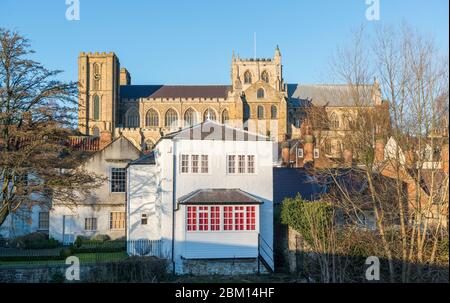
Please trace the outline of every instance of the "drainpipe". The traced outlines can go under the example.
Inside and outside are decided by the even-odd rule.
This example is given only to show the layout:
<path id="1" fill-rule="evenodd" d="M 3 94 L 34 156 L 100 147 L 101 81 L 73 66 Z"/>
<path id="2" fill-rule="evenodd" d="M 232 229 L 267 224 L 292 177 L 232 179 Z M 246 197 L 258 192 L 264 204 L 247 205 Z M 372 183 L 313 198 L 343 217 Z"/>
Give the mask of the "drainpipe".
<path id="1" fill-rule="evenodd" d="M 173 198 L 172 204 L 173 208 L 172 213 L 172 268 L 174 276 L 175 274 L 175 250 L 174 252 L 175 246 L 175 222 L 176 200 L 176 171 L 177 173 L 176 166 L 177 168 L 176 161 L 176 143 L 173 139 L 172 144 L 172 150 L 173 164 L 172 168 L 173 172 L 172 181 L 172 200 Z"/>

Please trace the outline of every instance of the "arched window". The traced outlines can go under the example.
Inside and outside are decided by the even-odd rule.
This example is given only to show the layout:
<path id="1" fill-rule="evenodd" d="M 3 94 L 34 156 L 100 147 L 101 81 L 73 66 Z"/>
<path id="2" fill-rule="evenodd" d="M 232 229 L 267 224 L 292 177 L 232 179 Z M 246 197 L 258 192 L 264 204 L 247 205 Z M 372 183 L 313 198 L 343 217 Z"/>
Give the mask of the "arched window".
<path id="1" fill-rule="evenodd" d="M 100 120 L 100 97 L 98 95 L 94 95 L 93 100 L 93 119 L 97 121 Z"/>
<path id="2" fill-rule="evenodd" d="M 263 88 L 259 88 L 257 91 L 257 97 L 258 99 L 265 98 L 265 93 Z"/>
<path id="3" fill-rule="evenodd" d="M 146 127 L 158 127 L 159 125 L 159 116 L 158 112 L 154 109 L 151 109 L 147 112 L 146 117 Z"/>
<path id="4" fill-rule="evenodd" d="M 269 73 L 268 75 L 267 71 L 263 71 L 261 75 L 261 78 L 264 82 L 269 83 Z"/>
<path id="5" fill-rule="evenodd" d="M 251 84 L 252 82 L 252 77 L 250 72 L 248 71 L 247 70 L 244 74 L 244 84 Z"/>
<path id="6" fill-rule="evenodd" d="M 271 108 L 271 119 L 276 119 L 278 118 L 277 107 L 274 105 L 272 105 Z"/>
<path id="7" fill-rule="evenodd" d="M 217 120 L 216 115 L 214 110 L 210 108 L 209 108 L 204 112 L 203 121 L 209 120 L 211 121 L 215 121 Z"/>
<path id="8" fill-rule="evenodd" d="M 185 126 L 192 126 L 196 124 L 197 122 L 196 112 L 191 108 L 190 108 L 185 112 L 184 116 Z"/>
<path id="9" fill-rule="evenodd" d="M 165 126 L 168 127 L 178 127 L 178 116 L 177 112 L 173 109 L 170 109 L 166 112 L 165 117 Z"/>
<path id="10" fill-rule="evenodd" d="M 136 108 L 132 108 L 128 110 L 126 116 L 126 127 L 131 128 L 138 128 L 140 124 L 139 119 L 139 114 Z"/>
<path id="11" fill-rule="evenodd" d="M 260 105 L 258 105 L 257 110 L 257 115 L 258 119 L 264 119 L 264 106 Z"/>
<path id="12" fill-rule="evenodd" d="M 229 114 L 227 109 L 224 109 L 222 113 L 222 123 L 224 124 L 228 123 L 229 119 Z"/>
<path id="13" fill-rule="evenodd" d="M 144 150 L 145 152 L 149 152 L 152 151 L 155 145 L 153 141 L 151 139 L 147 139 L 146 141 L 145 139 L 144 146 Z"/>
<path id="14" fill-rule="evenodd" d="M 93 136 L 95 137 L 99 137 L 100 135 L 100 131 L 98 127 L 94 127 L 93 130 Z"/>
<path id="15" fill-rule="evenodd" d="M 93 66 L 93 89 L 95 90 L 99 90 L 100 88 L 100 80 L 101 76 L 100 71 L 100 67 L 98 63 L 95 63 Z"/>
<path id="16" fill-rule="evenodd" d="M 339 117 L 335 114 L 337 113 L 332 113 L 330 117 L 331 128 L 334 129 L 338 129 L 340 126 Z"/>

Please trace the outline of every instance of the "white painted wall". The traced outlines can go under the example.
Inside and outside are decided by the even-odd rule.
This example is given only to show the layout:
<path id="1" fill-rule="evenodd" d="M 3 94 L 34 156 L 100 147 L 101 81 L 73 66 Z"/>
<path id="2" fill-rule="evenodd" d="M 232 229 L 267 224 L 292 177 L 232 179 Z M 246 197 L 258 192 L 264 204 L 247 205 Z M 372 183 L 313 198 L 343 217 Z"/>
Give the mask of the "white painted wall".
<path id="1" fill-rule="evenodd" d="M 171 251 L 172 239 L 172 234 L 175 233 L 174 250 L 175 268 L 177 273 L 182 273 L 182 258 L 238 258 L 257 257 L 258 235 L 258 230 L 251 232 L 229 232 L 187 233 L 185 223 L 185 206 L 179 206 L 173 218 L 172 209 L 177 199 L 198 189 L 219 188 L 240 189 L 249 193 L 263 201 L 259 211 L 260 233 L 262 237 L 268 244 L 273 253 L 273 186 L 272 182 L 273 152 L 273 143 L 266 141 L 244 141 L 176 140 L 162 139 L 155 149 L 156 165 L 152 166 L 132 165 L 129 170 L 130 190 L 129 204 L 130 210 L 129 223 L 130 229 L 130 240 L 139 239 L 144 235 L 149 239 L 154 239 L 159 237 L 165 241 L 165 247 Z M 179 168 L 179 156 L 184 153 L 209 154 L 209 174 L 181 174 Z M 256 156 L 256 173 L 251 175 L 227 175 L 227 154 L 251 154 Z M 136 214 L 136 210 L 142 207 L 151 210 L 156 209 L 160 202 L 160 214 L 149 220 L 154 226 L 160 224 L 155 230 L 150 231 L 145 227 L 132 228 L 141 217 Z M 273 255 L 265 260 L 273 267 Z"/>

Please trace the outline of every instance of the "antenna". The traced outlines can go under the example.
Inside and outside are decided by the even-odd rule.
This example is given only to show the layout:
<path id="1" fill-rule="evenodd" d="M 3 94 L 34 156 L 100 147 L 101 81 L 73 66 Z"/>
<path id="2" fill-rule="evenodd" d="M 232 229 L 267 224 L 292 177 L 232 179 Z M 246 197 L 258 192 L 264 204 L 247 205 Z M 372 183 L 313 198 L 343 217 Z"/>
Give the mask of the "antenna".
<path id="1" fill-rule="evenodd" d="M 254 60 L 256 60 L 256 32 L 254 32 Z"/>

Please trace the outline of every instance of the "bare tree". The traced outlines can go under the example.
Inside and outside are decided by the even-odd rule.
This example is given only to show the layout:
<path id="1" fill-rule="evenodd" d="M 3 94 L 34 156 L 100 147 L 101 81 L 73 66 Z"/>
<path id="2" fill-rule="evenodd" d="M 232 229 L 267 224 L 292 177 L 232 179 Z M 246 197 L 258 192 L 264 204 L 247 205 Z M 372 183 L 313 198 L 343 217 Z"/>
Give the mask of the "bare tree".
<path id="1" fill-rule="evenodd" d="M 71 129 L 75 117 L 76 91 L 76 83 L 65 83 L 55 79 L 62 71 L 49 71 L 39 63 L 30 59 L 29 56 L 34 53 L 30 48 L 29 41 L 17 33 L 4 29 L 0 29 L 0 181 L 0 226 L 4 223 L 8 215 L 17 211 L 20 207 L 36 203 L 42 203 L 52 197 L 70 203 L 75 203 L 84 197 L 82 193 L 98 186 L 100 180 L 95 175 L 86 173 L 80 166 L 84 154 L 71 148 L 67 143 L 68 136 L 74 133 Z"/>

